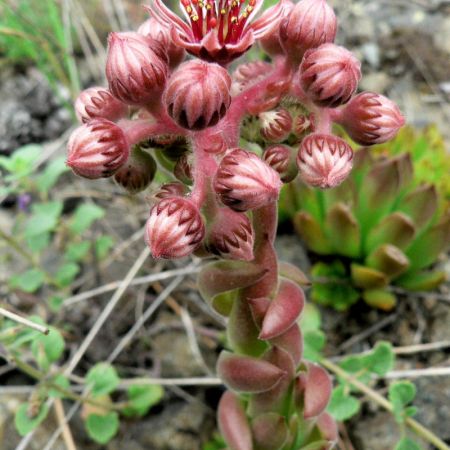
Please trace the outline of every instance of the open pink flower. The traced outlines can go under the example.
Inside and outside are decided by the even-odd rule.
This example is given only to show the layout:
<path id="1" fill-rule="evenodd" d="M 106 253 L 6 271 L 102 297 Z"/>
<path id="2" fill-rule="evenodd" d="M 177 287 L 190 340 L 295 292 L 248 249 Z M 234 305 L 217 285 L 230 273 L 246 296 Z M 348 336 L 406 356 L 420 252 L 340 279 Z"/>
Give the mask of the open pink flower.
<path id="1" fill-rule="evenodd" d="M 226 65 L 246 52 L 256 40 L 275 32 L 283 15 L 285 0 L 280 0 L 276 6 L 269 9 L 256 20 L 252 22 L 253 19 L 263 5 L 263 0 L 181 0 L 181 6 L 187 18 L 188 23 L 184 21 L 164 5 L 162 0 L 153 0 L 149 9 L 152 16 L 165 26 L 170 28 L 173 41 L 179 46 L 184 48 L 190 53 L 207 61 Z"/>

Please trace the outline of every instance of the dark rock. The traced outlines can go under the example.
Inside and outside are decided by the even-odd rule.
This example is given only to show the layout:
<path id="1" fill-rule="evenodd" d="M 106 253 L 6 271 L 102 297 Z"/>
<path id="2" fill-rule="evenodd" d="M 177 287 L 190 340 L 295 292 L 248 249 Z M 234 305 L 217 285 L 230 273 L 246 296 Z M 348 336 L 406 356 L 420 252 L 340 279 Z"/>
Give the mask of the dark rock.
<path id="1" fill-rule="evenodd" d="M 2 75 L 0 82 L 0 97 L 2 101 L 0 105 L 0 154 L 9 154 L 19 147 L 31 143 L 38 143 L 54 139 L 60 136 L 72 123 L 72 117 L 70 112 L 62 103 L 69 100 L 68 93 L 61 89 L 56 96 L 45 77 L 38 71 L 32 68 L 24 74 L 9 71 Z"/>

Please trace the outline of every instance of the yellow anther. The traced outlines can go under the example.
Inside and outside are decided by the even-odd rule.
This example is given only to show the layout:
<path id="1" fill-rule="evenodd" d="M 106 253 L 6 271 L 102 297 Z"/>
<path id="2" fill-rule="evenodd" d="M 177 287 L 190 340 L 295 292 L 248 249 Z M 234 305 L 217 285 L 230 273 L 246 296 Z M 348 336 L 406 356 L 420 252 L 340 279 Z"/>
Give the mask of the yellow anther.
<path id="1" fill-rule="evenodd" d="M 224 9 L 221 9 L 220 13 L 223 15 L 224 15 L 228 12 Z"/>
<path id="2" fill-rule="evenodd" d="M 233 23 L 236 23 L 238 20 L 239 19 L 235 16 L 234 15 L 231 19 L 232 24 Z"/>
<path id="3" fill-rule="evenodd" d="M 186 10 L 189 15 L 192 11 L 192 7 L 191 6 L 187 6 L 186 9 Z"/>
<path id="4" fill-rule="evenodd" d="M 199 20 L 199 16 L 197 15 L 192 15 L 191 18 L 191 20 L 195 22 Z"/>
<path id="5" fill-rule="evenodd" d="M 252 12 L 254 8 L 251 6 L 249 6 L 246 8 L 247 12 L 247 13 L 251 13 Z"/>

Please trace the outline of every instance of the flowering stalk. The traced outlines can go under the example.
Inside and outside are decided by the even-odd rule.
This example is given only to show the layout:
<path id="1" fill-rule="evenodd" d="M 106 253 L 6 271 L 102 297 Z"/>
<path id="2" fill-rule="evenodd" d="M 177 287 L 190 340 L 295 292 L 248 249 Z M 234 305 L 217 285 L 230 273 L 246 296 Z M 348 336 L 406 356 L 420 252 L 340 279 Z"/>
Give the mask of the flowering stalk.
<path id="1" fill-rule="evenodd" d="M 134 33 L 113 33 L 110 38 L 106 73 L 110 89 L 95 87 L 82 93 L 76 103 L 78 117 L 84 123 L 70 139 L 68 163 L 75 173 L 90 179 L 111 176 L 132 194 L 144 190 L 156 173 L 155 159 L 182 181 L 161 186 L 154 194 L 144 236 L 154 258 L 180 258 L 192 254 L 217 259 L 206 263 L 199 276 L 199 291 L 212 308 L 228 318 L 227 348 L 218 359 L 217 370 L 228 389 L 219 404 L 218 423 L 229 450 L 326 450 L 334 447 L 338 437 L 336 424 L 325 411 L 331 392 L 331 379 L 323 368 L 302 359 L 303 341 L 298 323 L 305 301 L 302 289 L 306 277 L 294 266 L 278 261 L 274 246 L 277 227 L 277 201 L 282 184 L 291 182 L 299 173 L 305 183 L 321 188 L 334 188 L 346 178 L 352 167 L 353 151 L 345 141 L 331 133 L 333 123 L 341 123 L 353 139 L 365 145 L 382 142 L 392 137 L 404 121 L 397 107 L 386 98 L 367 92 L 354 97 L 360 77 L 360 64 L 350 52 L 333 44 L 337 26 L 334 12 L 325 0 L 302 0 L 297 4 L 284 0 L 255 19 L 263 0 L 181 0 L 186 20 L 180 19 L 159 0 L 153 0 L 149 8 L 152 17 Z M 274 63 L 254 62 L 241 65 L 231 74 L 227 67 L 260 39 Z M 265 151 L 263 155 L 239 147 L 242 135 L 249 136 Z M 154 159 L 145 149 L 144 143 L 154 148 Z M 186 51 L 196 58 L 182 63 Z"/>

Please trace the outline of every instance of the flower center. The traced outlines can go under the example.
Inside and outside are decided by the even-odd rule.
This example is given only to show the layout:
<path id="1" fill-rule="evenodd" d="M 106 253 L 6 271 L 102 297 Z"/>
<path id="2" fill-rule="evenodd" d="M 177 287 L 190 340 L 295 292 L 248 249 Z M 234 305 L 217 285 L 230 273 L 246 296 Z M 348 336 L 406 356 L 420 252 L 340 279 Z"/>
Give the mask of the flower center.
<path id="1" fill-rule="evenodd" d="M 182 5 L 190 19 L 192 31 L 196 39 L 200 42 L 206 34 L 212 30 L 216 30 L 219 42 L 222 44 L 236 43 L 241 38 L 244 28 L 249 16 L 255 7 L 256 0 L 181 0 Z"/>

